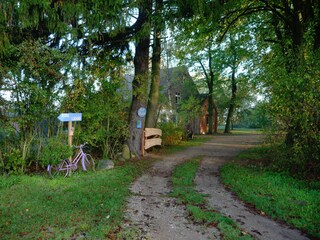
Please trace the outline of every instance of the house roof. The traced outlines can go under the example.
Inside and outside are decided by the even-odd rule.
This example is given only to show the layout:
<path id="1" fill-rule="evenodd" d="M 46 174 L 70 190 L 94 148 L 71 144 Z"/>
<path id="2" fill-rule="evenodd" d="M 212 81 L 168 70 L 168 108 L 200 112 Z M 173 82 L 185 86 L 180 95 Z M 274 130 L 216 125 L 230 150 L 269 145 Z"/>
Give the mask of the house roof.
<path id="1" fill-rule="evenodd" d="M 191 96 L 200 96 L 196 86 L 191 77 L 186 66 L 179 66 L 175 67 L 166 69 L 161 69 L 160 74 L 160 92 L 165 95 L 167 99 L 174 99 L 178 93 L 181 99 L 186 99 Z M 125 92 L 132 92 L 132 83 L 134 76 L 132 75 L 125 75 L 125 84 L 124 88 Z"/>
<path id="2" fill-rule="evenodd" d="M 191 77 L 186 66 L 178 66 L 180 67 L 176 67 L 167 69 L 162 69 L 160 73 L 160 85 L 164 94 L 170 94 L 174 95 L 177 93 L 179 93 L 182 99 L 189 98 L 191 95 L 195 95 L 193 96 L 199 95 L 199 93 L 196 86 Z"/>

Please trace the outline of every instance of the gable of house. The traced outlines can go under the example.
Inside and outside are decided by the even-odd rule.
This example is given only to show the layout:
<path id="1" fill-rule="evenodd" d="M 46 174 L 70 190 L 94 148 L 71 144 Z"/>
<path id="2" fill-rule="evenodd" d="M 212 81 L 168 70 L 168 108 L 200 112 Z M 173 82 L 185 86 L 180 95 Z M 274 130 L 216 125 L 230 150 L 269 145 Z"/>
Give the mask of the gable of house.
<path id="1" fill-rule="evenodd" d="M 173 109 L 177 109 L 177 107 L 182 101 L 187 99 L 191 96 L 198 96 L 199 94 L 197 88 L 190 75 L 186 66 L 181 66 L 177 67 L 165 69 L 162 69 L 160 73 L 160 83 L 161 93 L 164 94 L 167 100 L 171 104 L 169 104 Z"/>

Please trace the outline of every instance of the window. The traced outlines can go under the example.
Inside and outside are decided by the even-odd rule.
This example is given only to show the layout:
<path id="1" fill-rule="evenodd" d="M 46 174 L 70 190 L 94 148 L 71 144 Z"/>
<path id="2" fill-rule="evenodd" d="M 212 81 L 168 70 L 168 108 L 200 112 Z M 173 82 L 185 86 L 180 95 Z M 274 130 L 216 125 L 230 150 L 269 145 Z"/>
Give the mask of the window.
<path id="1" fill-rule="evenodd" d="M 180 104 L 181 100 L 181 96 L 179 92 L 176 92 L 175 95 L 175 102 L 176 104 Z"/>

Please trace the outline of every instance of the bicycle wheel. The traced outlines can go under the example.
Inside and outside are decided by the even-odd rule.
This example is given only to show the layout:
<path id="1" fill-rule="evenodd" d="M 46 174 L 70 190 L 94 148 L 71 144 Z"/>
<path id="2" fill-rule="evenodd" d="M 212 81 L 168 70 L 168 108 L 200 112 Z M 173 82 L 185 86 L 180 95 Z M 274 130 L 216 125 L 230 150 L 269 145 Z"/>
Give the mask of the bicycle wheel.
<path id="1" fill-rule="evenodd" d="M 69 163 L 69 160 L 63 160 L 59 165 L 55 165 L 55 166 L 48 165 L 47 169 L 48 175 L 52 178 L 57 177 L 59 175 L 64 175 L 65 177 L 69 175 L 71 171 Z"/>
<path id="2" fill-rule="evenodd" d="M 88 171 L 89 170 L 93 170 L 94 172 L 95 168 L 95 164 L 94 160 L 90 154 L 86 154 L 85 157 L 85 165 Z"/>

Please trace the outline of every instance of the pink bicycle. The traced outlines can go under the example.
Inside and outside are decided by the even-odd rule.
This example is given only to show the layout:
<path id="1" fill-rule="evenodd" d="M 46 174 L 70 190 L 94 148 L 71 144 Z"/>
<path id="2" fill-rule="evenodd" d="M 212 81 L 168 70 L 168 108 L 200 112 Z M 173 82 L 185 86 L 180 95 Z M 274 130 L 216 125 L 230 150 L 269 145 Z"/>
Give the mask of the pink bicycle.
<path id="1" fill-rule="evenodd" d="M 74 171 L 78 168 L 78 164 L 79 166 L 81 161 L 82 170 L 86 171 L 89 169 L 93 169 L 94 171 L 95 164 L 93 159 L 91 155 L 87 154 L 83 151 L 83 149 L 86 144 L 82 144 L 79 146 L 74 147 L 79 149 L 79 150 L 75 158 L 74 158 L 70 161 L 69 159 L 65 159 L 59 164 L 54 166 L 50 165 L 47 166 L 47 171 L 50 177 L 54 177 L 62 173 L 65 177 L 71 175 L 73 171 Z"/>

